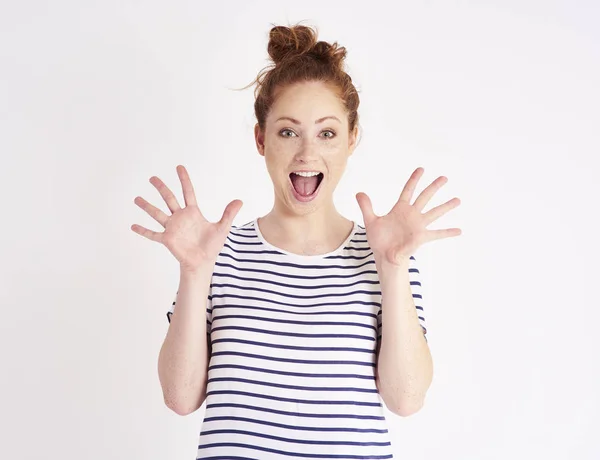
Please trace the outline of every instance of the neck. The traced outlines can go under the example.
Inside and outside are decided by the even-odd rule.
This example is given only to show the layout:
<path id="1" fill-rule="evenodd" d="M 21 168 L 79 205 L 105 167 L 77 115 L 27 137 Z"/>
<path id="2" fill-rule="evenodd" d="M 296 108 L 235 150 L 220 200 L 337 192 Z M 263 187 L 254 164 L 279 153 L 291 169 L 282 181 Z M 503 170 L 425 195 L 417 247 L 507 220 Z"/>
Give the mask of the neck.
<path id="1" fill-rule="evenodd" d="M 328 206 L 321 206 L 313 211 L 302 214 L 292 212 L 286 207 L 276 203 L 272 210 L 263 217 L 259 218 L 259 226 L 264 237 L 271 243 L 284 249 L 288 249 L 292 252 L 317 253 L 326 253 L 336 249 L 350 233 L 353 223 L 340 214 L 332 203 Z"/>

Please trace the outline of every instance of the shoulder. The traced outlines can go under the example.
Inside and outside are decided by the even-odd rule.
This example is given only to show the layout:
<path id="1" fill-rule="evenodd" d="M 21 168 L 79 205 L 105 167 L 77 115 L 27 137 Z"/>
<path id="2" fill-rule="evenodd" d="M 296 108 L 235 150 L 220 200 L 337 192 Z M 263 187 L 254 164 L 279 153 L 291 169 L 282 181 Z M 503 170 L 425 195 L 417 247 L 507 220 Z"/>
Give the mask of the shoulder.
<path id="1" fill-rule="evenodd" d="M 252 230 L 254 229 L 255 221 L 254 219 L 251 220 L 245 223 L 237 225 L 232 225 L 230 229 L 230 233 L 232 232 L 236 232 Z"/>
<path id="2" fill-rule="evenodd" d="M 249 249 L 259 244 L 259 240 L 258 240 L 254 225 L 255 220 L 252 220 L 239 225 L 232 225 L 229 230 L 222 250 L 219 256 L 224 257 L 238 256 L 245 253 Z"/>

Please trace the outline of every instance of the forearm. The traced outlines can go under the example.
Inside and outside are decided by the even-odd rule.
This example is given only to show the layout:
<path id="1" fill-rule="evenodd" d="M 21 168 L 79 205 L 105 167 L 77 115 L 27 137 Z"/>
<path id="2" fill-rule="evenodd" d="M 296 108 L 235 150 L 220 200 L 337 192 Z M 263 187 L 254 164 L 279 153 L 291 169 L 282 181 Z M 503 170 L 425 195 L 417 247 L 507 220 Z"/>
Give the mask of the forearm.
<path id="1" fill-rule="evenodd" d="M 377 381 L 381 397 L 392 412 L 405 416 L 415 412 L 422 406 L 426 392 L 432 382 L 433 368 L 432 358 L 419 321 L 410 285 L 409 259 L 400 266 L 379 263 L 378 270 L 382 294 L 382 337 L 377 366 Z"/>
<path id="2" fill-rule="evenodd" d="M 206 319 L 206 311 L 207 299 L 214 264 L 206 264 L 195 273 L 181 271 L 180 276 L 180 282 L 176 300 L 176 306 L 170 322 L 168 330 L 159 354 L 158 365 L 159 377 L 166 405 L 178 414 L 184 415 L 198 409 L 204 400 L 208 365 L 208 353 Z"/>

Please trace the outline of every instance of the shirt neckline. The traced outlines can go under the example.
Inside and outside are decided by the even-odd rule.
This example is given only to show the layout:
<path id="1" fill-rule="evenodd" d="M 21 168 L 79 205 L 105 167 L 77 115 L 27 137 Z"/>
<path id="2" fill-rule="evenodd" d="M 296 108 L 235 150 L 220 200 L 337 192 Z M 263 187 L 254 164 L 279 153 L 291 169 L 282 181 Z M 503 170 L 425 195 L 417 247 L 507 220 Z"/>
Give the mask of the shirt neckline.
<path id="1" fill-rule="evenodd" d="M 253 226 L 256 232 L 258 238 L 261 243 L 270 249 L 279 252 L 297 260 L 310 261 L 322 260 L 331 256 L 334 256 L 342 253 L 345 247 L 348 245 L 359 229 L 358 221 L 352 221 L 353 225 L 351 232 L 339 247 L 329 253 L 312 255 L 296 254 L 275 246 L 267 241 L 260 230 L 258 223 L 258 218 L 253 219 Z"/>

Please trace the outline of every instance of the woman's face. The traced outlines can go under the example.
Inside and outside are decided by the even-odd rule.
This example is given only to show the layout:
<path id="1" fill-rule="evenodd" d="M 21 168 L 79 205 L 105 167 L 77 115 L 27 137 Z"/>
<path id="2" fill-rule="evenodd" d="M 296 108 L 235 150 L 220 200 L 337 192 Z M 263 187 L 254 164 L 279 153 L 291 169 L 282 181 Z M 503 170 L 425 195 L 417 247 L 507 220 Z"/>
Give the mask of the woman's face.
<path id="1" fill-rule="evenodd" d="M 344 171 L 349 157 L 355 148 L 357 133 L 357 127 L 352 133 L 348 133 L 348 115 L 339 97 L 331 86 L 316 81 L 293 84 L 280 90 L 266 120 L 265 133 L 261 133 L 257 123 L 255 127 L 255 139 L 259 153 L 265 157 L 266 165 L 274 186 L 276 199 L 294 212 L 304 214 L 311 212 L 324 203 L 328 206 L 332 204 L 332 195 Z M 302 175 L 294 174 L 301 171 Z"/>

